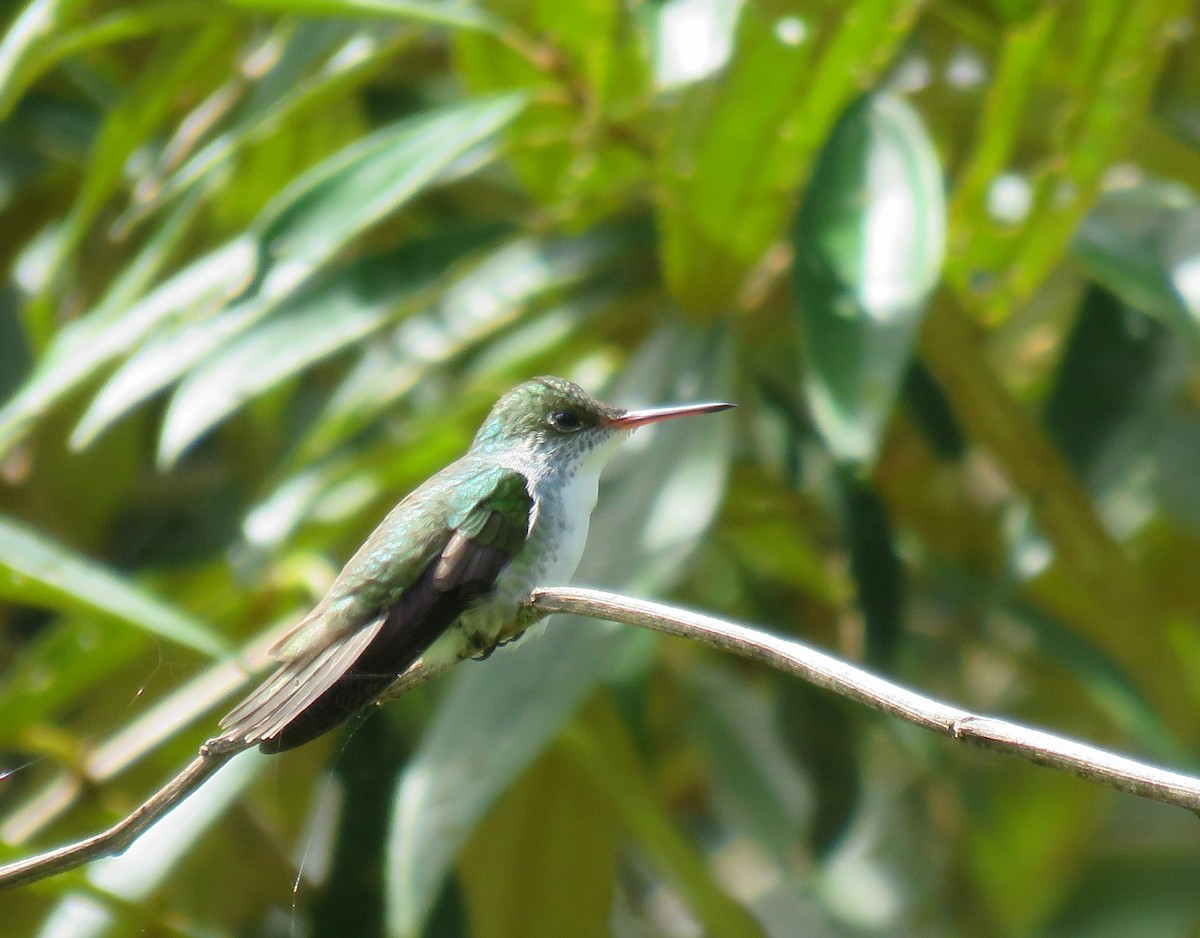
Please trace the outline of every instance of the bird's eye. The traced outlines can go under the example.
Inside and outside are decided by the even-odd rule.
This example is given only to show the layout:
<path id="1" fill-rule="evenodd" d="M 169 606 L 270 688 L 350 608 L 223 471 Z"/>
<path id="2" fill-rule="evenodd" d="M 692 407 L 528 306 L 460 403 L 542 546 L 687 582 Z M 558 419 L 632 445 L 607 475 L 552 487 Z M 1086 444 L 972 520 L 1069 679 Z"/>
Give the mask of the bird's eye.
<path id="1" fill-rule="evenodd" d="M 582 429 L 582 422 L 578 414 L 572 411 L 566 410 L 560 410 L 550 414 L 548 421 L 549 425 L 554 429 L 563 432 L 573 432 Z"/>

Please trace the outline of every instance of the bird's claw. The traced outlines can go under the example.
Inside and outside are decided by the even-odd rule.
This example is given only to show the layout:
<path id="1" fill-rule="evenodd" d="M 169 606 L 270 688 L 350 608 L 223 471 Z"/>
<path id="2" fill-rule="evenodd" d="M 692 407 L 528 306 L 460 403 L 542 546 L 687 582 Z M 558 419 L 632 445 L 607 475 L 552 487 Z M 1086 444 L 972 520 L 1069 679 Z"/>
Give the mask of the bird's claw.
<path id="1" fill-rule="evenodd" d="M 516 641 L 524 635 L 525 628 L 506 638 L 493 642 L 485 647 L 481 644 L 476 644 L 475 647 L 476 654 L 472 655 L 472 660 L 483 661 L 491 657 L 497 649 Z"/>

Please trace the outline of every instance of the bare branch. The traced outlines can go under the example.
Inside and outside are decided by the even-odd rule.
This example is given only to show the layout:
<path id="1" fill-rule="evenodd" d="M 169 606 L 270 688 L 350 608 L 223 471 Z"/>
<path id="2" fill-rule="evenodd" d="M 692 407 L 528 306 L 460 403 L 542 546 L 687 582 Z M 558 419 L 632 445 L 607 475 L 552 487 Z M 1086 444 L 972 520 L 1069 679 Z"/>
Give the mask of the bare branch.
<path id="1" fill-rule="evenodd" d="M 235 753 L 231 752 L 197 757 L 180 773 L 121 821 L 103 832 L 62 847 L 0 867 L 0 890 L 26 885 L 77 867 L 97 858 L 119 854 L 131 845 L 140 835 L 220 769 Z"/>
<path id="2" fill-rule="evenodd" d="M 97 859 L 122 853 L 145 831 L 197 789 L 245 747 L 212 744 L 201 746 L 200 754 L 184 769 L 117 824 L 98 834 L 31 857 L 0 866 L 0 891 L 26 885 L 78 867 Z M 418 661 L 401 676 L 383 696 L 381 701 L 395 698 L 447 670 L 448 664 L 428 668 L 423 661 Z M 222 669 L 218 679 L 226 678 Z"/>
<path id="3" fill-rule="evenodd" d="M 1012 754 L 1119 790 L 1200 813 L 1200 779 L 1150 765 L 1044 731 L 968 711 L 922 695 L 806 645 L 709 616 L 655 603 L 584 588 L 547 588 L 533 591 L 531 605 L 538 614 L 569 613 L 642 627 L 700 641 L 718 649 L 761 662 L 866 705 L 928 729 L 996 751 Z"/>
<path id="4" fill-rule="evenodd" d="M 922 695 L 806 645 L 714 617 L 597 590 L 577 588 L 536 589 L 529 600 L 533 619 L 556 613 L 568 613 L 642 627 L 702 642 L 718 649 L 761 662 L 876 709 L 948 736 L 1062 770 L 1116 789 L 1200 813 L 1200 779 L 1153 766 L 1044 731 L 977 714 Z M 125 850 L 137 837 L 209 778 L 238 751 L 205 746 L 196 760 L 119 823 L 93 837 L 0 867 L 0 890 L 28 884 Z M 384 698 L 392 698 L 441 673 L 445 668 L 429 669 L 419 662 L 394 684 Z"/>

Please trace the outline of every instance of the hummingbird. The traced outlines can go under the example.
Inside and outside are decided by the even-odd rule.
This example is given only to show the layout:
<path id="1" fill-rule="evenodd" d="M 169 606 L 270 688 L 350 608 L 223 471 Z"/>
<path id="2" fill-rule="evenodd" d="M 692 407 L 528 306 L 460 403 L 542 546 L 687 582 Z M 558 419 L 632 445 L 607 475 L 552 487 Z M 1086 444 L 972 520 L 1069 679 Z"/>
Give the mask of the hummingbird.
<path id="1" fill-rule="evenodd" d="M 601 472 L 619 441 L 643 425 L 690 415 L 720 412 L 735 405 L 715 402 L 626 411 L 601 402 L 567 379 L 545 376 L 522 383 L 501 397 L 488 414 L 465 455 L 429 478 L 397 504 L 350 559 L 316 607 L 269 650 L 280 667 L 220 722 L 221 731 L 204 749 L 232 750 L 257 745 L 262 752 L 279 753 L 317 738 L 372 703 L 419 658 L 434 666 L 471 657 L 484 657 L 522 632 L 524 604 L 533 587 L 570 580 L 582 554 Z"/>

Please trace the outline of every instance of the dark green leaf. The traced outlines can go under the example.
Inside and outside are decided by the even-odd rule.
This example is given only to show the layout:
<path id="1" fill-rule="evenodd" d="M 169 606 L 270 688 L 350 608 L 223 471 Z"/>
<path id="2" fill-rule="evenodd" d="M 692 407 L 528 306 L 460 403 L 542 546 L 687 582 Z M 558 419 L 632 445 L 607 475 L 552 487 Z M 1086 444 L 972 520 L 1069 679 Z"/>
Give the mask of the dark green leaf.
<path id="1" fill-rule="evenodd" d="M 806 360 L 805 390 L 818 428 L 836 458 L 862 467 L 872 464 L 912 352 L 929 294 L 939 277 L 944 250 L 945 208 L 939 160 L 917 114 L 898 97 L 883 92 L 863 98 L 848 109 L 821 153 L 794 229 L 796 301 Z"/>

